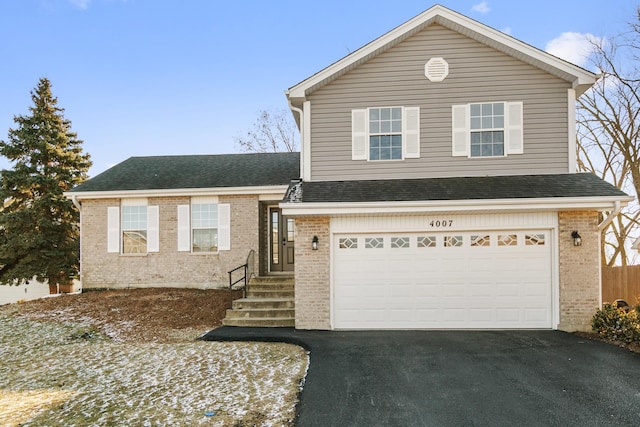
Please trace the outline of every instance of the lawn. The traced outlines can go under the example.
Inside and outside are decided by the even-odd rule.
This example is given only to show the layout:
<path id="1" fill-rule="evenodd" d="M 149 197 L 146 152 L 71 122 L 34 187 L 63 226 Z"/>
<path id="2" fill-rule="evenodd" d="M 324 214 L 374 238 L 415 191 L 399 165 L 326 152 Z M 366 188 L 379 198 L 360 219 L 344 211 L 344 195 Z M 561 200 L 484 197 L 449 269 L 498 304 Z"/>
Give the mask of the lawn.
<path id="1" fill-rule="evenodd" d="M 194 341 L 197 336 L 214 327 L 206 324 L 219 322 L 220 313 L 210 318 L 206 307 L 216 306 L 228 294 L 210 291 L 165 290 L 155 290 L 92 292 L 0 307 L 0 426 L 86 426 L 101 425 L 198 426 L 284 426 L 293 425 L 297 400 L 308 365 L 308 355 L 302 348 L 288 344 L 270 343 L 222 343 Z M 155 331 L 149 331 L 149 325 L 154 325 Z"/>

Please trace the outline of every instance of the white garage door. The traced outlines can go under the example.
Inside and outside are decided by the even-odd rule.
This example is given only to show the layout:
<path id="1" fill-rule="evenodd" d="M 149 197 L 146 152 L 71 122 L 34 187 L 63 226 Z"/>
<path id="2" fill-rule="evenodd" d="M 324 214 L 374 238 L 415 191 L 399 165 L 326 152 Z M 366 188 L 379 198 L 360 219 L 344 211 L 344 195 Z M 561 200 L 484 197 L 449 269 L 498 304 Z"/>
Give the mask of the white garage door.
<path id="1" fill-rule="evenodd" d="M 523 231 L 373 234 L 334 234 L 333 307 L 334 327 L 341 329 L 498 328 L 552 328 L 551 253 L 550 231 L 546 230 Z"/>

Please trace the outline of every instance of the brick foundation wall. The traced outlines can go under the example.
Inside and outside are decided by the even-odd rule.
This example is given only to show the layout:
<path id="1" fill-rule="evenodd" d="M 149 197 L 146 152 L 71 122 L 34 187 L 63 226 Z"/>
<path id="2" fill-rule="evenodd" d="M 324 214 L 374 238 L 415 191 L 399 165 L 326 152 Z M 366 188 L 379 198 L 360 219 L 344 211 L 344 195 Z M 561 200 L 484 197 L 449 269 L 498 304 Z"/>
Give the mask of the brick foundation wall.
<path id="1" fill-rule="evenodd" d="M 222 287 L 228 285 L 228 271 L 244 263 L 250 249 L 256 250 L 256 260 L 259 259 L 259 204 L 257 196 L 249 195 L 219 197 L 219 203 L 229 203 L 231 207 L 231 250 L 212 254 L 195 254 L 177 251 L 177 206 L 191 203 L 189 197 L 157 197 L 148 199 L 148 206 L 159 205 L 160 237 L 160 252 L 141 255 L 123 255 L 115 253 L 107 253 L 107 208 L 120 205 L 120 199 L 82 200 L 81 246 L 81 279 L 83 288 L 173 287 L 206 288 Z"/>
<path id="2" fill-rule="evenodd" d="M 326 330 L 330 329 L 330 222 L 328 217 L 295 217 L 295 254 L 296 258 L 295 265 L 295 324 L 297 329 L 315 329 Z M 311 247 L 313 236 L 317 236 L 319 240 L 318 250 L 314 251 Z"/>
<path id="3" fill-rule="evenodd" d="M 570 211 L 559 213 L 558 237 L 559 241 L 559 270 L 560 320 L 558 328 L 565 331 L 591 331 L 590 321 L 600 303 L 600 267 L 599 244 L 600 234 L 598 230 L 598 222 L 599 218 L 597 212 Z M 573 231 L 578 231 L 582 238 L 582 246 L 574 246 L 571 235 Z"/>

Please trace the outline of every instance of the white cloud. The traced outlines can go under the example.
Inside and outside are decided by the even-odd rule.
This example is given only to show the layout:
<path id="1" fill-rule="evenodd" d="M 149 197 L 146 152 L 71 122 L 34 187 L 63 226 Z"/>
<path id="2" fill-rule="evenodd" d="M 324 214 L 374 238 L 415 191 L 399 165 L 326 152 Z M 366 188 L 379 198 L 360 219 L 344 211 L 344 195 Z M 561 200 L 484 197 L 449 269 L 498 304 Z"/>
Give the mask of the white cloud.
<path id="1" fill-rule="evenodd" d="M 68 0 L 69 2 L 75 6 L 80 9 L 85 10 L 87 9 L 92 0 Z"/>
<path id="2" fill-rule="evenodd" d="M 558 37 L 548 42 L 545 49 L 549 53 L 579 66 L 585 66 L 590 56 L 593 52 L 593 43 L 603 43 L 603 39 L 588 33 L 565 32 Z"/>
<path id="3" fill-rule="evenodd" d="M 479 3 L 473 6 L 472 6 L 471 10 L 475 12 L 477 12 L 483 15 L 487 14 L 491 10 L 489 6 L 487 1 L 483 1 Z"/>

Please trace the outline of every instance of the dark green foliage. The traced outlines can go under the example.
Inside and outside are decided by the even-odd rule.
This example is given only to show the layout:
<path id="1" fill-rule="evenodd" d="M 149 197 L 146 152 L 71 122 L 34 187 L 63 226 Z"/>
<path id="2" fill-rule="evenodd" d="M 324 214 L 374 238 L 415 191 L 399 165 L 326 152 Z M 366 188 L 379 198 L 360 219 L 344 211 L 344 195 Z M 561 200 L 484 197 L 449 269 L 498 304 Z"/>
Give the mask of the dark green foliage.
<path id="1" fill-rule="evenodd" d="M 62 108 L 57 107 L 57 98 L 52 97 L 50 81 L 43 77 L 31 95 L 33 102 L 29 115 L 13 117 L 17 127 L 8 131 L 8 141 L 0 141 L 0 154 L 12 162 L 13 169 L 0 171 L 0 196 L 5 206 L 0 212 L 0 284 L 14 284 L 34 278 L 54 284 L 67 283 L 77 276 L 79 268 L 79 213 L 73 203 L 62 194 L 86 179 L 88 170 L 91 165 L 90 156 L 82 153 L 82 142 L 71 129 L 71 122 L 65 119 Z"/>
<path id="2" fill-rule="evenodd" d="M 592 330 L 604 338 L 626 343 L 630 343 L 636 341 L 640 341 L 640 317 L 636 309 L 632 309 L 628 311 L 622 308 L 617 308 L 610 304 L 605 304 L 603 308 L 597 311 L 592 320 Z"/>

